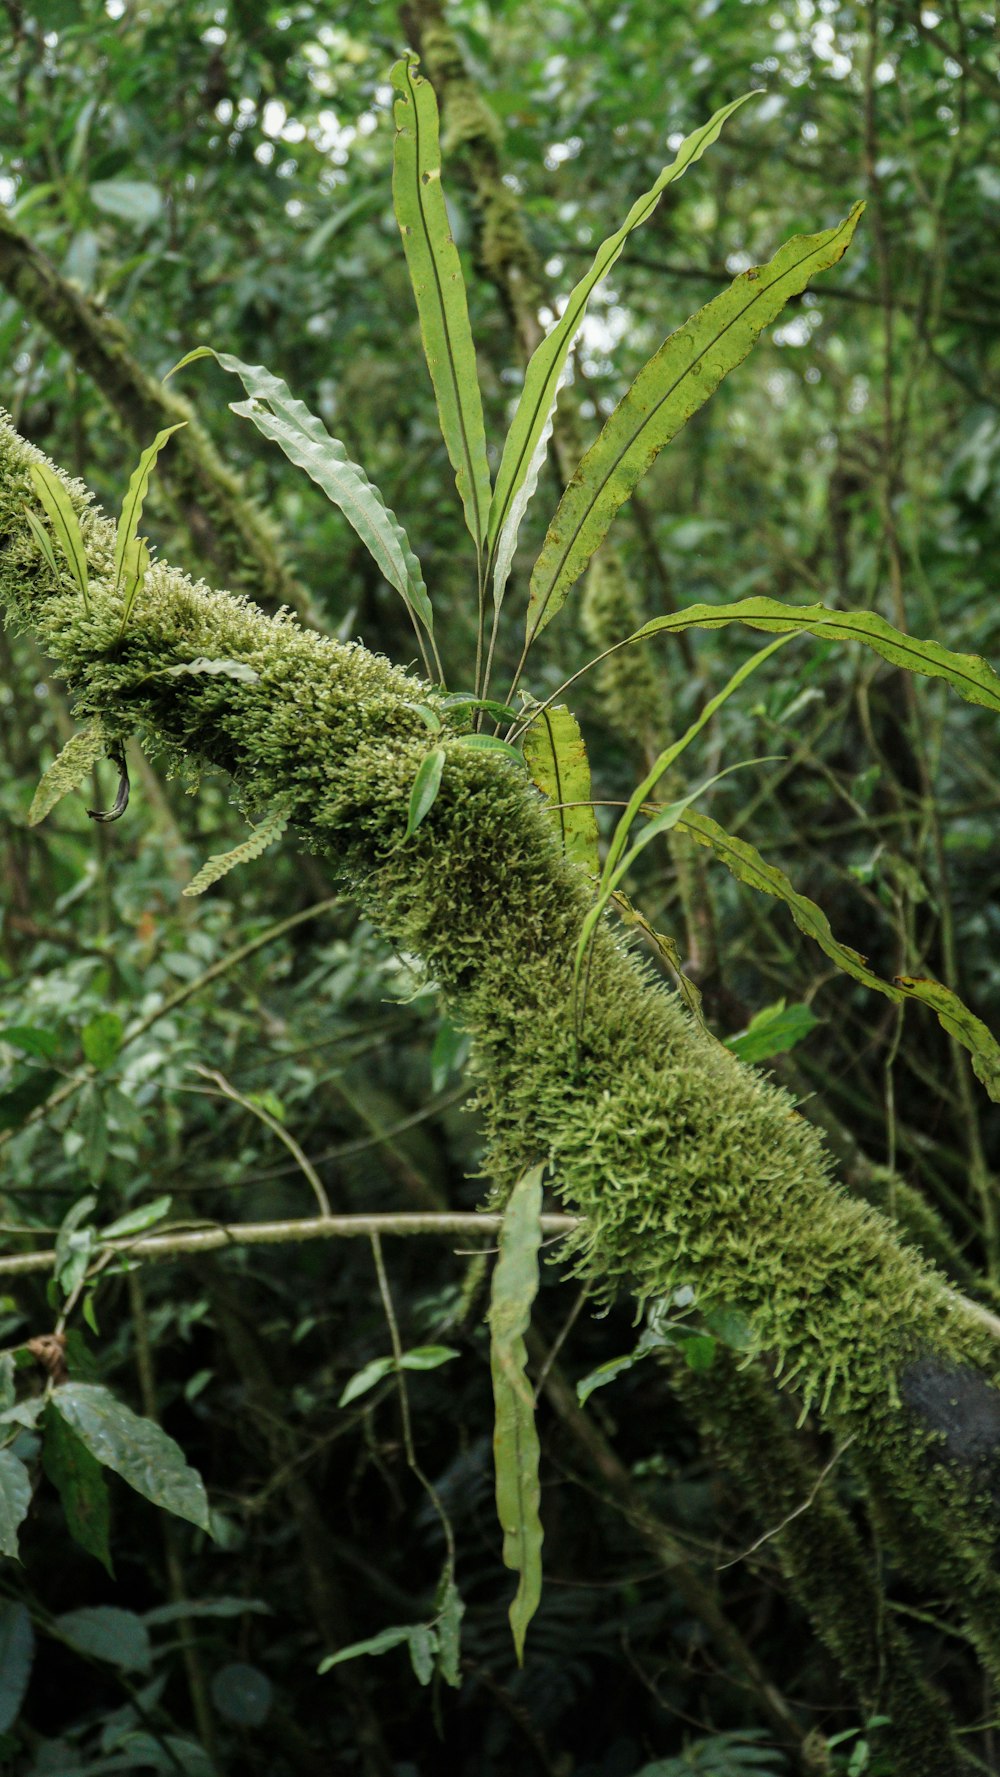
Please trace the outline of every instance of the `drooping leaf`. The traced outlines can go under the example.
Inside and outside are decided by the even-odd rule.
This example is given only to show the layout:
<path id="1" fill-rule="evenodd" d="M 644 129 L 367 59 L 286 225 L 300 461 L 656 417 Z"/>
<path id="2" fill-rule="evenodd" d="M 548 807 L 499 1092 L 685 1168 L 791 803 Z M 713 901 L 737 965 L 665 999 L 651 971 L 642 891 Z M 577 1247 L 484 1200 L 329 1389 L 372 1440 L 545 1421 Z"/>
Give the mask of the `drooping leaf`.
<path id="1" fill-rule="evenodd" d="M 34 1630 L 28 1609 L 22 1602 L 0 1599 L 0 1733 L 6 1733 L 17 1720 L 30 1678 L 35 1648 Z"/>
<path id="2" fill-rule="evenodd" d="M 249 418 L 262 434 L 277 443 L 291 462 L 303 469 L 339 509 L 366 546 L 386 580 L 396 589 L 430 634 L 433 630 L 433 613 L 419 563 L 398 520 L 361 467 L 351 461 L 342 442 L 330 436 L 321 420 L 290 392 L 285 382 L 262 366 L 246 364 L 234 356 L 201 346 L 184 356 L 168 375 L 200 359 L 212 356 L 224 371 L 239 376 L 250 400 L 230 405 L 234 414 Z"/>
<path id="3" fill-rule="evenodd" d="M 100 724 L 96 722 L 72 736 L 43 775 L 35 791 L 27 816 L 28 825 L 37 825 L 64 795 L 77 788 L 106 752 L 107 742 Z"/>
<path id="4" fill-rule="evenodd" d="M 288 826 L 289 817 L 284 808 L 279 807 L 263 818 L 247 839 L 229 852 L 210 857 L 183 891 L 184 896 L 199 896 L 234 868 L 259 856 L 271 845 L 279 840 Z"/>
<path id="5" fill-rule="evenodd" d="M 72 576 L 83 597 L 85 608 L 89 608 L 89 584 L 86 554 L 78 516 L 66 487 L 53 469 L 43 462 L 34 462 L 29 465 L 29 472 L 40 502 L 51 524 L 56 538 L 66 558 Z"/>
<path id="6" fill-rule="evenodd" d="M 777 867 L 767 863 L 753 845 L 729 833 L 708 816 L 685 811 L 679 824 L 694 840 L 707 847 L 745 884 L 784 902 L 796 923 L 844 972 L 896 1003 L 909 996 L 931 1006 L 943 1027 L 970 1053 L 973 1068 L 991 1098 L 1000 1102 L 1000 1046 L 986 1025 L 967 1009 L 957 995 L 941 983 L 902 976 L 889 984 L 869 968 L 865 956 L 835 939 L 823 909 L 796 890 L 787 875 Z"/>
<path id="7" fill-rule="evenodd" d="M 369 1361 L 348 1380 L 338 1400 L 338 1406 L 343 1408 L 367 1393 L 395 1370 L 395 1361 L 391 1353 Z"/>
<path id="8" fill-rule="evenodd" d="M 62 1417 L 100 1464 L 110 1469 L 153 1504 L 210 1531 L 208 1504 L 201 1477 L 187 1464 L 179 1446 L 151 1420 L 139 1417 L 101 1385 L 68 1381 L 54 1390 L 48 1408 Z"/>
<path id="9" fill-rule="evenodd" d="M 60 1073 L 51 1069 L 29 1069 L 23 1073 L 9 1089 L 0 1095 L 0 1130 L 15 1129 L 21 1126 L 35 1109 L 46 1101 L 60 1081 Z"/>
<path id="10" fill-rule="evenodd" d="M 123 502 L 116 531 L 114 561 L 115 591 L 120 589 L 125 569 L 126 550 L 136 539 L 150 480 L 159 455 L 169 438 L 186 425 L 188 421 L 180 421 L 160 431 L 149 446 L 143 451 L 130 479 Z"/>
<path id="11" fill-rule="evenodd" d="M 55 1246 L 54 1273 L 56 1280 L 67 1296 L 77 1288 L 86 1272 L 95 1244 L 94 1229 L 84 1224 L 97 1202 L 96 1195 L 88 1194 L 76 1201 L 66 1213 L 59 1228 Z"/>
<path id="12" fill-rule="evenodd" d="M 764 327 L 772 322 L 790 297 L 803 291 L 813 276 L 837 262 L 848 246 L 864 206 L 859 204 L 834 228 L 812 235 L 793 237 L 766 266 L 752 267 L 669 337 L 639 373 L 572 476 L 549 527 L 531 578 L 526 634 L 529 642 L 554 616 L 605 536 L 615 515 L 665 445 L 712 394 L 724 377 L 748 355 Z"/>
<path id="13" fill-rule="evenodd" d="M 388 1627 L 374 1636 L 347 1646 L 324 1658 L 317 1669 L 321 1676 L 335 1666 L 361 1656 L 377 1656 L 398 1646 L 411 1643 L 414 1633 L 426 1627 L 422 1625 L 401 1625 Z"/>
<path id="14" fill-rule="evenodd" d="M 518 1574 L 518 1586 L 509 1614 L 518 1664 L 522 1664 L 526 1631 L 541 1598 L 541 1549 L 543 1533 L 540 1517 L 539 1446 L 532 1389 L 527 1373 L 527 1353 L 524 1339 L 538 1287 L 543 1164 L 524 1173 L 515 1186 L 505 1210 L 499 1241 L 499 1254 L 493 1274 L 489 1314 L 491 1366 L 495 1409 L 494 1448 L 497 1511 L 503 1534 L 503 1561 Z"/>
<path id="15" fill-rule="evenodd" d="M 433 87 L 417 71 L 417 59 L 408 55 L 393 67 L 390 78 L 399 95 L 394 106 L 396 129 L 393 174 L 394 205 L 417 307 L 424 351 L 434 390 L 443 437 L 479 560 L 485 557 L 491 492 L 481 397 L 460 257 L 453 239 L 441 181 L 438 109 Z"/>
<path id="16" fill-rule="evenodd" d="M 677 633 L 688 628 L 717 629 L 737 621 L 758 630 L 779 633 L 813 633 L 819 640 L 850 641 L 867 646 L 892 665 L 915 674 L 944 680 L 965 700 L 1000 712 L 1000 676 L 981 657 L 952 651 L 936 641 L 917 638 L 898 630 L 877 613 L 831 609 L 822 605 L 795 607 L 767 597 L 752 597 L 727 605 L 698 604 L 668 615 L 653 618 L 626 640 L 630 643 L 657 634 Z"/>
<path id="17" fill-rule="evenodd" d="M 635 201 L 621 227 L 601 244 L 589 269 L 571 292 L 564 311 L 536 348 L 526 370 L 523 387 L 505 443 L 490 509 L 488 541 L 494 558 L 493 596 L 497 606 L 502 599 L 523 514 L 533 495 L 553 425 L 556 403 L 574 340 L 585 317 L 590 296 L 617 261 L 631 233 L 652 215 L 664 190 L 678 179 L 718 137 L 727 119 L 754 94 L 748 93 L 716 112 L 712 118 L 682 142 L 673 161 L 663 169 L 650 189 Z"/>
<path id="18" fill-rule="evenodd" d="M 725 1046 L 744 1063 L 755 1064 L 792 1049 L 807 1036 L 820 1022 L 805 1004 L 786 1005 L 784 998 L 774 1004 L 763 1008 L 752 1017 L 745 1031 L 726 1040 Z"/>
<path id="19" fill-rule="evenodd" d="M 100 1464 L 59 1414 L 46 1410 L 42 1459 L 46 1475 L 58 1490 L 70 1534 L 83 1549 L 94 1556 L 112 1573 L 109 1545 L 110 1510 L 107 1486 Z"/>
<path id="20" fill-rule="evenodd" d="M 0 1554 L 15 1558 L 18 1554 L 18 1530 L 27 1514 L 31 1500 L 31 1479 L 25 1464 L 7 1447 L 0 1450 Z"/>
<path id="21" fill-rule="evenodd" d="M 151 1667 L 151 1644 L 148 1629 L 142 1618 L 132 1611 L 109 1605 L 100 1605 L 73 1610 L 55 1618 L 55 1629 L 74 1649 L 90 1657 L 104 1661 L 122 1670 L 148 1673 Z"/>
<path id="22" fill-rule="evenodd" d="M 460 1644 L 461 1622 L 466 1607 L 449 1569 L 445 1570 L 437 1600 L 438 1615 L 434 1625 L 438 1643 L 438 1668 L 445 1682 L 456 1689 L 461 1685 L 460 1660 Z"/>
<path id="23" fill-rule="evenodd" d="M 430 811 L 438 794 L 446 761 L 445 749 L 439 747 L 434 749 L 422 761 L 418 769 L 409 798 L 407 827 L 403 839 L 409 839 Z"/>
<path id="24" fill-rule="evenodd" d="M 524 743 L 524 755 L 532 781 L 553 805 L 564 854 L 594 877 L 599 873 L 598 831 L 596 811 L 591 804 L 591 773 L 580 725 L 566 704 L 546 708 L 526 732 Z"/>

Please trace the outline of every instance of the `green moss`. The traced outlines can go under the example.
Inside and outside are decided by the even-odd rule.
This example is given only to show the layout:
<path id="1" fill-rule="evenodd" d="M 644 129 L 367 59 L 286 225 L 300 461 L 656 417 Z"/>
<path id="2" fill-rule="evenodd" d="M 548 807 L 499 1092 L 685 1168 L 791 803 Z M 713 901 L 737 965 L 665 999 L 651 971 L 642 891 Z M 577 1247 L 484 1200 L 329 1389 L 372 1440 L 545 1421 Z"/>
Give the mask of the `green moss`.
<path id="1" fill-rule="evenodd" d="M 588 1219 L 574 1256 L 605 1292 L 629 1288 L 645 1299 L 691 1283 L 705 1304 L 718 1299 L 743 1310 L 784 1382 L 856 1445 L 904 1528 L 901 1550 L 917 1525 L 943 1582 L 983 1600 L 990 1594 L 998 1517 L 982 1507 L 983 1460 L 971 1466 L 919 1402 L 903 1400 L 913 1365 L 928 1359 L 953 1372 L 981 1372 L 992 1391 L 998 1348 L 991 1335 L 930 1265 L 896 1240 L 889 1222 L 833 1183 L 827 1151 L 788 1095 L 715 1044 L 604 928 L 595 947 L 586 1023 L 577 1039 L 572 999 L 573 955 L 590 889 L 561 856 L 540 802 L 516 766 L 449 742 L 442 792 L 416 835 L 404 844 L 409 791 L 429 741 L 422 719 L 404 703 L 428 697 L 428 688 L 365 649 L 304 631 L 287 615 L 268 618 L 246 600 L 212 592 L 162 563 L 154 565 L 120 641 L 121 604 L 110 579 L 114 527 L 87 507 L 86 490 L 67 482 L 83 519 L 91 571 L 91 611 L 52 579 L 24 521 L 30 449 L 6 424 L 0 427 L 0 601 L 10 616 L 33 629 L 65 678 L 80 717 L 98 717 L 112 740 L 134 731 L 174 769 L 209 763 L 229 771 L 244 808 L 257 810 L 282 796 L 302 843 L 327 853 L 369 917 L 399 946 L 419 956 L 475 1039 L 475 1067 L 488 1135 L 489 1166 L 500 1195 L 532 1161 L 549 1160 L 554 1192 Z M 260 675 L 253 685 L 208 675 L 165 678 L 162 669 L 199 655 L 243 659 Z"/>

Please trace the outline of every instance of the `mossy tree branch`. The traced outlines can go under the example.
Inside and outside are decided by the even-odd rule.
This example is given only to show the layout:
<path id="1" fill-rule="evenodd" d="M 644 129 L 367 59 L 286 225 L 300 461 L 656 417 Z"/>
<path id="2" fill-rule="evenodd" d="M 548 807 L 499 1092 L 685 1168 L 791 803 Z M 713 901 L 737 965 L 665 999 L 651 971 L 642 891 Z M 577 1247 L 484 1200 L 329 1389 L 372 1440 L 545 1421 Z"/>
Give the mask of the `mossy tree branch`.
<path id="1" fill-rule="evenodd" d="M 603 928 L 595 947 L 586 1028 L 577 1037 L 572 999 L 573 955 L 590 888 L 559 852 L 543 809 L 515 765 L 444 740 L 447 764 L 440 796 L 414 837 L 404 843 L 409 792 L 428 744 L 415 704 L 436 694 L 365 648 L 305 632 L 288 614 L 269 618 L 246 601 L 210 591 L 161 561 L 153 565 L 124 634 L 113 579 L 113 526 L 93 510 L 81 483 L 65 482 L 82 521 L 90 571 L 90 608 L 54 581 L 24 519 L 34 452 L 7 423 L 0 427 L 0 602 L 8 618 L 33 631 L 67 684 L 79 719 L 100 721 L 110 745 L 133 733 L 176 769 L 213 765 L 230 774 L 243 807 L 257 813 L 280 798 L 303 845 L 324 852 L 373 923 L 422 962 L 470 1033 L 498 1198 L 529 1163 L 548 1161 L 555 1195 L 586 1223 L 572 1238 L 578 1263 L 607 1295 L 622 1287 L 652 1299 L 693 1284 L 700 1303 L 738 1306 L 779 1375 L 852 1451 L 873 1489 L 896 1557 L 960 1604 L 992 1669 L 1000 1674 L 996 1563 L 1000 1547 L 1000 1400 L 997 1338 L 988 1322 L 871 1209 L 837 1187 L 821 1139 L 786 1094 L 734 1059 Z M 166 669 L 197 656 L 238 659 L 256 671 L 253 684 L 214 674 L 165 676 Z"/>

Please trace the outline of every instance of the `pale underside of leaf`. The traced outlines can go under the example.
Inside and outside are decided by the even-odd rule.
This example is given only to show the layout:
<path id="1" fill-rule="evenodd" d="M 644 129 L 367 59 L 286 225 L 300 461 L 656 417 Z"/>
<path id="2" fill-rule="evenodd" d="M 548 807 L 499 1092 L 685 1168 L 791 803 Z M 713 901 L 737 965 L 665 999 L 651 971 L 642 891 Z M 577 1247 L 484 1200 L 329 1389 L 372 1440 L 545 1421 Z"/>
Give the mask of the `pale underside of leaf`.
<path id="1" fill-rule="evenodd" d="M 87 775 L 105 754 L 107 741 L 99 723 L 95 723 L 71 736 L 53 762 L 44 773 L 35 791 L 27 818 L 29 825 L 36 825 L 45 817 L 62 797 L 79 786 Z"/>
<path id="2" fill-rule="evenodd" d="M 509 1614 L 518 1661 L 521 1665 L 527 1628 L 541 1597 L 541 1548 L 543 1533 L 540 1517 L 539 1448 L 532 1389 L 527 1373 L 527 1354 L 524 1340 L 539 1282 L 538 1263 L 543 1165 L 528 1170 L 515 1186 L 505 1211 L 491 1293 L 489 1316 L 491 1339 L 491 1368 L 495 1407 L 494 1447 L 497 1511 L 503 1534 L 503 1561 L 520 1576 Z"/>
<path id="3" fill-rule="evenodd" d="M 837 227 L 812 235 L 793 237 L 766 266 L 752 267 L 671 335 L 640 372 L 575 471 L 549 527 L 531 578 L 527 630 L 529 641 L 551 620 L 605 536 L 615 515 L 660 452 L 710 396 L 727 374 L 747 356 L 764 328 L 774 320 L 790 297 L 803 291 L 812 277 L 840 260 L 850 242 L 864 206 L 859 203 Z"/>
<path id="4" fill-rule="evenodd" d="M 481 397 L 461 263 L 452 235 L 442 186 L 437 102 L 431 84 L 416 73 L 416 59 L 407 56 L 392 69 L 391 80 L 399 95 L 393 107 L 397 131 L 394 148 L 393 187 L 394 205 L 417 307 L 424 352 L 433 386 L 444 440 L 478 558 L 485 554 L 491 492 Z"/>
<path id="5" fill-rule="evenodd" d="M 553 806 L 565 855 L 593 876 L 599 873 L 598 831 L 596 811 L 591 804 L 591 774 L 583 736 L 576 718 L 566 705 L 547 708 L 527 731 L 524 740 L 524 755 L 532 780 Z"/>
<path id="6" fill-rule="evenodd" d="M 183 357 L 170 374 L 199 359 L 212 356 L 224 371 L 239 377 L 250 400 L 231 404 L 233 413 L 250 419 L 262 434 L 277 443 L 292 463 L 303 469 L 339 509 L 371 553 L 382 574 L 431 632 L 434 617 L 419 563 L 396 516 L 361 467 L 351 461 L 343 444 L 328 433 L 322 421 L 291 393 L 286 383 L 263 366 L 246 364 L 230 354 L 202 346 Z"/>
<path id="7" fill-rule="evenodd" d="M 521 520 L 535 488 L 553 425 L 556 403 L 568 370 L 568 357 L 583 321 L 590 296 L 617 261 L 631 233 L 652 215 L 664 190 L 678 179 L 718 137 L 725 122 L 752 94 L 748 93 L 716 112 L 712 118 L 682 142 L 672 163 L 663 169 L 651 188 L 635 201 L 622 226 L 601 244 L 588 271 L 572 290 L 562 313 L 536 348 L 527 367 L 523 387 L 505 443 L 489 514 L 489 544 L 494 557 L 494 602 L 499 605 L 509 572 Z"/>
<path id="8" fill-rule="evenodd" d="M 943 1027 L 969 1052 L 975 1072 L 991 1098 L 1000 1102 L 1000 1046 L 986 1025 L 967 1009 L 961 999 L 942 983 L 902 975 L 890 983 L 870 969 L 864 956 L 835 938 L 823 909 L 797 891 L 783 870 L 768 863 L 751 844 L 729 833 L 711 818 L 695 812 L 683 812 L 679 824 L 696 842 L 709 848 L 739 881 L 786 904 L 796 924 L 847 974 L 892 1001 L 914 998 L 932 1008 Z"/>
<path id="9" fill-rule="evenodd" d="M 245 841 L 228 852 L 210 857 L 183 891 L 184 895 L 190 897 L 200 895 L 234 868 L 259 856 L 282 836 L 289 822 L 289 816 L 284 808 L 277 808 L 264 818 Z"/>

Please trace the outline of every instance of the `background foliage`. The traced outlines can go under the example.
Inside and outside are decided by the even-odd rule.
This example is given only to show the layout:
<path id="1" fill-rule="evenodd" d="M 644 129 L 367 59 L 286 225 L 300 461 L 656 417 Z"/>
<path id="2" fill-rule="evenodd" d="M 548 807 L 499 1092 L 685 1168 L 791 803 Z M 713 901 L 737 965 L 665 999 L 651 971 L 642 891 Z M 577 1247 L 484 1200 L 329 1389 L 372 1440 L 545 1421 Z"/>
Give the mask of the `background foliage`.
<path id="1" fill-rule="evenodd" d="M 767 1546 L 722 1572 L 762 1531 L 652 1365 L 640 1364 L 588 1398 L 586 1441 L 571 1385 L 636 1345 L 627 1303 L 596 1320 L 555 1267 L 544 1267 L 531 1355 L 537 1376 L 563 1337 L 540 1407 L 547 1589 L 517 1670 L 492 1492 L 484 1263 L 446 1241 L 387 1241 L 385 1260 L 403 1346 L 449 1345 L 461 1355 L 407 1379 L 419 1464 L 436 1486 L 456 1540 L 463 1621 L 461 1688 L 420 1688 L 404 1647 L 317 1676 L 324 1653 L 433 1614 L 443 1528 L 406 1462 L 392 1377 L 340 1407 L 349 1379 L 391 1349 L 383 1299 L 366 1242 L 325 1242 L 176 1259 L 108 1278 L 72 1314 L 71 1368 L 161 1421 L 207 1481 L 216 1537 L 162 1518 L 124 1486 L 113 1492 L 112 1575 L 69 1540 L 54 1488 L 40 1480 L 21 1548 L 0 1574 L 0 1708 L 11 1771 L 196 1770 L 501 1773 L 519 1767 L 586 1777 L 796 1768 L 759 1706 L 636 1526 L 640 1511 L 669 1527 L 806 1726 L 844 1734 L 831 1768 L 892 1771 L 891 1753 L 870 1754 L 856 1706 L 789 1601 Z M 791 233 L 831 226 L 861 196 L 869 206 L 849 256 L 793 306 L 657 463 L 615 533 L 650 611 L 759 593 L 872 607 L 902 627 L 996 659 L 1000 634 L 990 572 L 1000 519 L 995 203 L 1000 195 L 994 30 L 985 7 L 847 6 L 828 0 L 667 7 L 647 0 L 451 6 L 470 70 L 503 125 L 502 158 L 555 305 L 666 159 L 664 145 L 751 85 L 764 89 L 662 204 L 594 301 L 572 383 L 586 440 L 670 327 Z M 180 893 L 203 860 L 245 836 L 220 783 L 161 783 L 141 763 L 127 820 L 105 829 L 85 817 L 113 797 L 112 772 L 34 829 L 25 820 L 37 777 L 71 731 L 66 708 L 29 642 L 1 637 L 2 1025 L 50 1033 L 49 1067 L 95 1071 L 57 1114 L 18 1130 L 38 1062 L 0 1037 L 4 1242 L 8 1250 L 48 1245 L 71 1204 L 94 1192 L 103 1222 L 167 1195 L 173 1217 L 262 1221 L 312 1212 L 307 1184 L 260 1110 L 302 1145 L 336 1210 L 470 1208 L 479 1200 L 477 1124 L 462 1078 L 463 1046 L 425 985 L 332 895 L 322 864 L 279 845 L 193 902 Z M 454 685 L 471 682 L 475 605 L 470 557 L 434 412 L 391 201 L 390 68 L 410 30 L 391 6 L 9 1 L 0 84 L 0 199 L 66 278 L 93 296 L 155 377 L 200 343 L 280 373 L 375 479 L 419 550 Z M 784 649 L 703 740 L 691 782 L 741 758 L 783 757 L 720 782 L 706 807 L 777 862 L 883 976 L 935 974 L 1000 1027 L 999 791 L 983 711 L 902 679 L 874 657 L 821 645 Z M 692 921 L 667 850 L 649 846 L 635 870 L 635 897 L 656 927 L 676 935 L 718 1034 L 732 1037 L 779 999 L 793 1009 L 791 1054 L 759 1053 L 827 1118 L 847 1171 L 891 1165 L 945 1218 L 956 1268 L 997 1264 L 985 1219 L 1000 1162 L 996 1117 L 929 1012 L 872 999 L 812 948 L 783 911 L 708 867 Z M 405 661 L 414 655 L 404 611 L 338 513 L 263 439 L 229 415 L 230 379 L 206 363 L 184 374 L 201 421 L 275 521 L 326 626 Z M 19 428 L 116 508 L 135 457 L 96 387 L 11 294 L 0 292 L 4 398 Z M 477 213 L 458 162 L 448 184 L 455 237 L 465 258 L 489 438 L 501 438 L 520 366 L 510 318 L 478 257 Z M 994 1703 L 946 1618 L 887 1573 L 889 1607 L 917 1620 L 922 1652 L 992 1770 Z M 656 643 L 657 682 L 675 733 L 733 668 L 728 631 Z M 638 765 L 591 678 L 577 697 L 600 798 L 628 796 Z M 1 1303 L 3 1345 L 51 1330 L 57 1310 L 41 1277 L 13 1280 Z M 146 516 L 163 556 L 200 571 L 198 544 L 156 480 Z M 546 632 L 535 681 L 549 690 L 592 651 L 566 618 Z M 514 563 L 521 588 L 558 488 L 552 469 Z M 836 1468 L 825 1484 L 853 1508 L 850 1484 Z M 716 1355 L 685 1340 L 689 1368 Z M 833 1454 L 805 1428 L 819 1467 Z"/>

